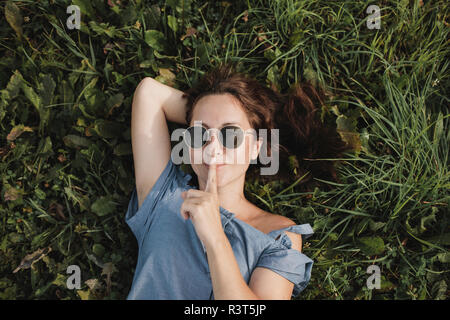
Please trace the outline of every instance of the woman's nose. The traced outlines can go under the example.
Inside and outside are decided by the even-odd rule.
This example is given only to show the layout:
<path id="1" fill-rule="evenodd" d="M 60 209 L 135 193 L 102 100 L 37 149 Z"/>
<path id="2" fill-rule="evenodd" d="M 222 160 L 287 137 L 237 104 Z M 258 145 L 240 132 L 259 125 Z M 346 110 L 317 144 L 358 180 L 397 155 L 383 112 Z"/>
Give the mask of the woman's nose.
<path id="1" fill-rule="evenodd" d="M 221 156 L 222 152 L 222 147 L 217 136 L 217 132 L 211 132 L 210 140 L 206 146 L 204 152 L 205 159 L 208 164 L 213 161 L 217 161 Z"/>

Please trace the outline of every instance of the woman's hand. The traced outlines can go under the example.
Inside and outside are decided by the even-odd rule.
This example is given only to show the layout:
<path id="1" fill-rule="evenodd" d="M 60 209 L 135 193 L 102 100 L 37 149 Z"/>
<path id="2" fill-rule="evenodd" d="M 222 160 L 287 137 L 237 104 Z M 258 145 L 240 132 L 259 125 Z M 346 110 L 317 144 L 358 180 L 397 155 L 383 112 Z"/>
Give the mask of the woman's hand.
<path id="1" fill-rule="evenodd" d="M 184 201 L 181 206 L 180 211 L 185 220 L 191 218 L 193 224 L 199 238 L 206 247 L 208 243 L 212 245 L 217 237 L 223 235 L 223 229 L 220 215 L 219 202 L 217 190 L 216 169 L 216 164 L 212 162 L 209 166 L 208 176 L 206 186 L 204 191 L 193 189 L 186 191 L 181 194 Z"/>

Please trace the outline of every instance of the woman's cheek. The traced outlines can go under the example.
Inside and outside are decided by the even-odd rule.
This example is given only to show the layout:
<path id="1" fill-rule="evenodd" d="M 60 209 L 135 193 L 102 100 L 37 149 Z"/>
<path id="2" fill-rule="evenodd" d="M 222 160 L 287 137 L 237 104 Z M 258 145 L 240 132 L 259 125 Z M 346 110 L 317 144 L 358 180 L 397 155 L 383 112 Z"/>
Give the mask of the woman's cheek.
<path id="1" fill-rule="evenodd" d="M 225 185 L 230 182 L 238 178 L 246 172 L 248 168 L 249 164 L 248 143 L 243 143 L 239 148 L 232 150 L 227 150 L 226 157 L 226 161 L 227 165 L 223 167 L 218 169 L 218 185 Z"/>
<path id="2" fill-rule="evenodd" d="M 244 166 L 250 163 L 250 142 L 247 137 L 246 137 L 244 141 L 238 148 L 234 149 L 227 149 L 225 152 L 225 160 L 224 162 L 229 164 L 236 165 Z"/>

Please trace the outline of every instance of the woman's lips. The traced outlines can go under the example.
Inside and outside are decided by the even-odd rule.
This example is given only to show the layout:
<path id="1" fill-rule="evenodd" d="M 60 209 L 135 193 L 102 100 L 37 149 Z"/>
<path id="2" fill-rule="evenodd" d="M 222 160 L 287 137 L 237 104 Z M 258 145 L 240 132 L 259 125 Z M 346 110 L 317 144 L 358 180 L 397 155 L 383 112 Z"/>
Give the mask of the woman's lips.
<path id="1" fill-rule="evenodd" d="M 224 166 L 227 164 L 216 164 L 216 168 L 219 168 Z M 209 165 L 205 163 L 206 168 L 209 168 Z"/>

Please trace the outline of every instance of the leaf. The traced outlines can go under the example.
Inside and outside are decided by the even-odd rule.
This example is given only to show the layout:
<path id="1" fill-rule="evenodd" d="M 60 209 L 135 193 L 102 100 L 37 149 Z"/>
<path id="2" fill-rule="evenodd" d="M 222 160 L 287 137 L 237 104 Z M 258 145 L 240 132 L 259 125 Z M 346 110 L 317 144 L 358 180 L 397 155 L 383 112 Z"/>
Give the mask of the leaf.
<path id="1" fill-rule="evenodd" d="M 276 87 L 279 92 L 280 90 L 280 82 L 279 73 L 280 75 L 279 69 L 277 65 L 274 65 L 268 70 L 267 75 L 267 79 L 269 82 L 270 83 Z"/>
<path id="2" fill-rule="evenodd" d="M 125 130 L 125 126 L 119 123 L 107 120 L 97 120 L 95 123 L 94 127 L 94 131 L 100 136 L 104 138 L 111 138 L 120 137 L 124 130 Z"/>
<path id="3" fill-rule="evenodd" d="M 157 30 L 149 30 L 145 31 L 145 41 L 149 46 L 158 51 L 164 51 L 165 47 L 165 41 L 166 41 L 165 37 L 163 33 Z"/>
<path id="4" fill-rule="evenodd" d="M 98 24 L 93 21 L 89 21 L 89 25 L 91 28 L 96 34 L 100 36 L 104 34 L 111 38 L 115 38 L 122 36 L 121 32 L 117 31 L 115 26 L 110 26 L 109 23 L 102 23 Z"/>
<path id="5" fill-rule="evenodd" d="M 356 123 L 357 123 L 356 119 L 350 118 L 344 115 L 337 116 L 336 122 L 337 126 L 336 129 L 344 141 L 350 145 L 356 152 L 360 152 L 361 148 L 361 143 L 360 136 L 356 129 Z"/>
<path id="6" fill-rule="evenodd" d="M 432 207 L 432 213 L 426 216 L 423 216 L 420 220 L 420 225 L 418 225 L 414 227 L 411 226 L 410 221 L 410 212 L 407 213 L 407 218 L 405 221 L 406 226 L 408 231 L 416 235 L 417 235 L 421 234 L 427 230 L 426 226 L 430 225 L 432 222 L 436 222 L 436 220 L 435 213 L 439 210 L 435 207 Z"/>
<path id="7" fill-rule="evenodd" d="M 95 88 L 90 88 L 89 90 L 85 91 L 86 105 L 86 110 L 91 114 L 96 115 L 96 118 L 102 118 L 106 112 L 105 111 L 106 98 L 104 94 L 101 89 Z"/>
<path id="8" fill-rule="evenodd" d="M 110 116 L 111 115 L 113 110 L 116 108 L 120 107 L 122 104 L 124 99 L 124 95 L 122 93 L 118 93 L 118 94 L 112 96 L 108 98 L 106 102 L 107 106 L 109 109 L 108 116 Z"/>
<path id="9" fill-rule="evenodd" d="M 313 68 L 311 64 L 308 64 L 304 70 L 304 71 L 303 75 L 306 81 L 310 82 L 313 86 L 317 87 L 318 81 L 318 77 L 316 72 Z"/>
<path id="10" fill-rule="evenodd" d="M 161 74 L 154 79 L 164 84 L 169 86 L 173 86 L 174 85 L 174 81 L 176 77 L 175 74 L 170 71 L 170 69 L 164 68 L 159 68 L 159 73 Z"/>
<path id="11" fill-rule="evenodd" d="M 371 231 L 376 231 L 386 225 L 386 223 L 384 222 L 376 222 L 371 219 L 369 221 L 369 227 Z"/>
<path id="12" fill-rule="evenodd" d="M 150 60 L 145 60 L 143 61 L 139 64 L 140 69 L 141 68 L 149 68 L 153 66 L 154 65 L 154 61 Z"/>
<path id="13" fill-rule="evenodd" d="M 89 140 L 86 138 L 71 134 L 64 137 L 63 138 L 65 145 L 71 148 L 87 147 L 91 144 L 90 140 Z"/>
<path id="14" fill-rule="evenodd" d="M 433 143 L 437 144 L 441 137 L 443 133 L 443 116 L 442 112 L 439 112 L 437 121 L 436 122 L 434 132 Z"/>
<path id="15" fill-rule="evenodd" d="M 46 193 L 39 188 L 37 186 L 34 191 L 36 196 L 41 200 L 45 200 L 46 196 Z"/>
<path id="16" fill-rule="evenodd" d="M 164 58 L 176 60 L 179 57 L 175 56 L 170 56 L 162 54 L 161 54 L 157 51 L 156 50 L 153 52 L 155 57 L 159 59 L 163 59 Z M 152 66 L 153 68 L 153 65 Z"/>
<path id="17" fill-rule="evenodd" d="M 37 288 L 34 293 L 35 297 L 38 297 L 42 295 L 49 289 L 52 284 L 51 282 L 50 282 L 46 284 L 42 287 Z"/>
<path id="18" fill-rule="evenodd" d="M 2 95 L 2 99 L 6 100 L 7 101 L 13 99 L 18 96 L 19 90 L 21 89 L 21 85 L 23 80 L 22 76 L 18 70 L 16 70 L 12 76 L 10 78 L 5 90 L 1 90 Z"/>
<path id="19" fill-rule="evenodd" d="M 77 290 L 77 293 L 81 299 L 82 300 L 89 300 L 90 296 L 90 291 L 88 290 Z"/>
<path id="20" fill-rule="evenodd" d="M 132 145 L 129 143 L 123 143 L 119 144 L 114 148 L 113 153 L 118 156 L 121 156 L 128 155 L 132 154 Z"/>
<path id="21" fill-rule="evenodd" d="M 176 17 L 172 16 L 173 15 L 169 15 L 167 16 L 168 22 L 168 26 L 175 32 L 177 32 L 177 21 Z"/>
<path id="22" fill-rule="evenodd" d="M 0 250 L 4 252 L 5 253 L 6 253 L 8 242 L 8 238 L 6 235 L 1 242 L 0 246 Z"/>
<path id="23" fill-rule="evenodd" d="M 155 28 L 161 25 L 161 9 L 158 4 L 152 4 L 149 9 L 148 16 L 149 21 L 148 26 L 151 28 Z"/>
<path id="24" fill-rule="evenodd" d="M 98 290 L 102 289 L 102 286 L 99 280 L 97 279 L 89 279 L 85 281 L 85 283 L 89 288 L 92 291 Z"/>
<path id="25" fill-rule="evenodd" d="M 98 258 L 94 255 L 90 254 L 87 254 L 88 259 L 90 260 L 99 267 L 103 269 L 105 264 Z"/>
<path id="26" fill-rule="evenodd" d="M 37 250 L 31 254 L 26 255 L 22 260 L 18 267 L 12 272 L 15 273 L 22 269 L 26 269 L 30 268 L 33 264 L 41 259 L 50 252 L 51 252 L 51 247 L 47 247 L 47 248 Z"/>
<path id="27" fill-rule="evenodd" d="M 25 82 L 22 82 L 22 90 L 28 99 L 33 105 L 39 113 L 40 114 L 41 99 L 40 98 L 35 92 L 33 88 L 28 86 Z"/>
<path id="28" fill-rule="evenodd" d="M 10 25 L 14 30 L 18 36 L 19 38 L 23 36 L 23 31 L 22 27 L 23 19 L 19 8 L 12 1 L 8 1 L 5 6 L 5 15 L 6 19 Z"/>
<path id="29" fill-rule="evenodd" d="M 439 211 L 438 210 L 436 207 L 432 207 L 432 213 L 428 215 L 421 218 L 420 227 L 420 233 L 422 233 L 426 231 L 427 230 L 426 227 L 427 226 L 431 224 L 431 222 L 436 222 L 435 212 Z"/>
<path id="30" fill-rule="evenodd" d="M 41 139 L 41 140 L 38 147 L 38 154 L 42 155 L 46 155 L 53 154 L 53 147 L 51 139 L 48 135 L 45 139 Z"/>
<path id="31" fill-rule="evenodd" d="M 95 18 L 95 14 L 90 0 L 73 0 L 72 3 L 80 7 L 80 10 L 82 14 L 85 14 L 91 18 Z"/>
<path id="32" fill-rule="evenodd" d="M 450 233 L 446 233 L 438 236 L 434 236 L 428 239 L 427 240 L 427 241 L 435 244 L 450 245 Z"/>
<path id="33" fill-rule="evenodd" d="M 363 128 L 360 133 L 359 137 L 361 142 L 361 148 L 366 154 L 370 154 L 370 148 L 369 143 L 370 135 L 368 132 L 367 128 Z"/>
<path id="34" fill-rule="evenodd" d="M 25 126 L 22 124 L 21 124 L 14 127 L 7 136 L 7 138 L 8 142 L 13 141 L 17 138 L 24 132 L 31 132 L 33 131 L 31 127 Z"/>
<path id="35" fill-rule="evenodd" d="M 66 282 L 66 276 L 62 274 L 57 274 L 57 276 L 53 282 L 51 283 L 57 286 L 64 287 L 66 287 L 67 283 Z"/>
<path id="36" fill-rule="evenodd" d="M 105 253 L 105 248 L 100 244 L 94 244 L 92 248 L 93 253 L 97 256 L 102 258 Z"/>
<path id="37" fill-rule="evenodd" d="M 66 103 L 70 103 L 72 104 L 74 100 L 74 97 L 73 90 L 69 81 L 65 80 L 63 80 L 62 83 L 63 84 L 59 86 L 60 96 L 62 98 L 62 102 Z"/>
<path id="38" fill-rule="evenodd" d="M 64 187 L 64 191 L 68 197 L 70 199 L 75 203 L 79 205 L 82 212 L 88 209 L 90 204 L 89 197 L 86 195 L 82 195 L 74 191 L 70 188 L 68 187 Z"/>
<path id="39" fill-rule="evenodd" d="M 289 44 L 290 48 L 292 48 L 296 46 L 304 37 L 304 31 L 302 30 L 295 30 L 289 38 Z"/>
<path id="40" fill-rule="evenodd" d="M 54 92 L 56 85 L 51 75 L 47 74 L 44 75 L 40 74 L 40 81 L 39 92 L 42 99 L 42 106 L 45 107 L 50 105 L 52 101 Z"/>
<path id="41" fill-rule="evenodd" d="M 450 263 L 450 252 L 445 252 L 443 253 L 437 254 L 437 257 L 440 262 L 445 263 Z"/>
<path id="42" fill-rule="evenodd" d="M 84 104 L 80 103 L 76 105 L 78 106 L 78 107 L 85 117 L 86 117 L 90 119 L 95 119 L 95 117 L 91 115 L 86 111 L 86 106 L 85 108 Z"/>
<path id="43" fill-rule="evenodd" d="M 383 239 L 380 237 L 362 237 L 358 239 L 357 240 L 357 244 L 358 246 L 365 255 L 372 256 L 380 254 L 384 251 L 385 247 Z"/>
<path id="44" fill-rule="evenodd" d="M 380 287 L 379 292 L 386 292 L 396 288 L 396 284 L 395 286 L 393 283 L 388 280 L 387 281 L 383 275 L 380 280 Z"/>
<path id="45" fill-rule="evenodd" d="M 297 176 L 297 171 L 299 168 L 299 163 L 297 157 L 294 155 L 292 155 L 288 157 L 288 161 L 289 167 L 290 172 L 293 172 L 294 175 Z"/>
<path id="46" fill-rule="evenodd" d="M 434 297 L 435 300 L 444 300 L 446 299 L 447 285 L 445 280 L 443 278 L 441 281 L 435 282 L 433 286 L 432 287 L 431 292 Z"/>
<path id="47" fill-rule="evenodd" d="M 8 234 L 9 240 L 12 243 L 16 244 L 20 243 L 24 240 L 24 236 L 15 232 Z"/>
<path id="48" fill-rule="evenodd" d="M 4 200 L 7 201 L 14 201 L 18 199 L 20 197 L 21 193 L 20 191 L 15 188 L 10 186 L 11 185 L 5 185 L 6 190 L 4 193 Z"/>
<path id="49" fill-rule="evenodd" d="M 103 196 L 99 198 L 92 204 L 91 209 L 93 212 L 99 216 L 104 216 L 106 215 L 114 212 L 116 208 L 116 204 L 112 201 L 112 197 L 110 196 Z"/>
<path id="50" fill-rule="evenodd" d="M 270 48 L 270 49 L 265 50 L 263 55 L 264 55 L 265 58 L 271 62 L 272 61 L 276 59 L 276 55 L 274 50 Z"/>
<path id="51" fill-rule="evenodd" d="M 166 1 L 168 6 L 170 7 L 175 11 L 180 5 L 180 0 L 168 0 Z"/>
<path id="52" fill-rule="evenodd" d="M 355 132 L 357 123 L 356 119 L 349 118 L 346 116 L 341 114 L 341 115 L 337 117 L 336 122 L 337 125 L 337 129 L 343 131 Z"/>

